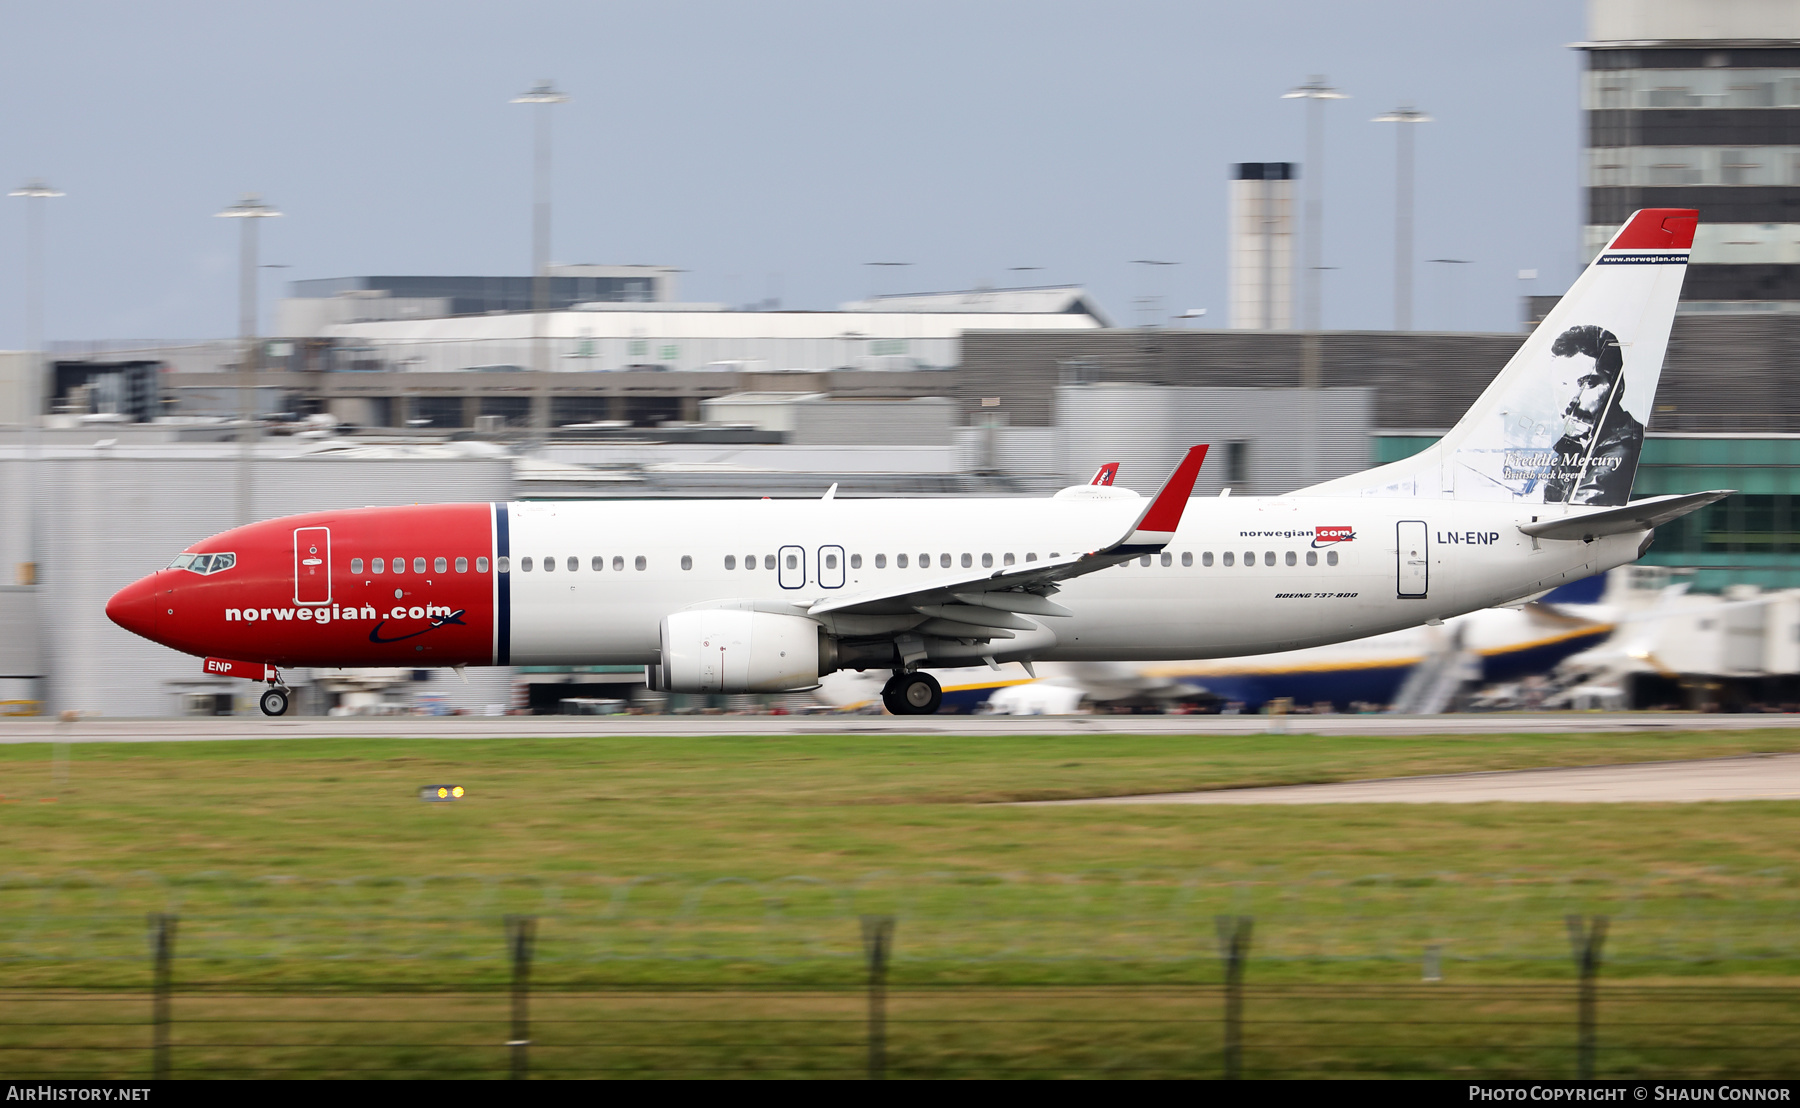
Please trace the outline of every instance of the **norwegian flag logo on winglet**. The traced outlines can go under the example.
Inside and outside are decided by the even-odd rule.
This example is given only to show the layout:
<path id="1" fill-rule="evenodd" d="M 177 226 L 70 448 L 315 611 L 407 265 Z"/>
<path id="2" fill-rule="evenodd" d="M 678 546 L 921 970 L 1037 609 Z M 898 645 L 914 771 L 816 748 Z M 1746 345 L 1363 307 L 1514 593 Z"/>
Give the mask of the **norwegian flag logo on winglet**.
<path id="1" fill-rule="evenodd" d="M 1356 536 L 1353 527 L 1347 526 L 1316 526 L 1312 546 L 1316 548 L 1354 540 Z"/>

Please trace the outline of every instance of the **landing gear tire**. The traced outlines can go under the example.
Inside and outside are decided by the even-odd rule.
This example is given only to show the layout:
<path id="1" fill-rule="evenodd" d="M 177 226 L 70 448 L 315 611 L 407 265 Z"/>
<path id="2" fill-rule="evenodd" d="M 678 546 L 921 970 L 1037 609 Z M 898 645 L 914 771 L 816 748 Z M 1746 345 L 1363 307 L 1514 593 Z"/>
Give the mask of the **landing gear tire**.
<path id="1" fill-rule="evenodd" d="M 943 696 L 941 686 L 937 680 L 928 673 L 917 672 L 896 676 L 884 690 L 883 700 L 889 711 L 896 715 L 916 715 L 935 714 L 941 705 Z"/>
<path id="2" fill-rule="evenodd" d="M 284 715 L 289 708 L 289 695 L 285 689 L 270 688 L 261 695 L 259 703 L 262 713 L 267 716 L 276 717 Z"/>

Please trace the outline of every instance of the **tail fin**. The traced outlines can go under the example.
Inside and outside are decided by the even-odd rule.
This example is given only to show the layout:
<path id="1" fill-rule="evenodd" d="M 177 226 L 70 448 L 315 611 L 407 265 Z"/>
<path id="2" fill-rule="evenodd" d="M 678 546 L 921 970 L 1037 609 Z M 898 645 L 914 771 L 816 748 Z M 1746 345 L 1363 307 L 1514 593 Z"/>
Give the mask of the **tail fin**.
<path id="1" fill-rule="evenodd" d="M 1298 491 L 1296 495 L 1375 496 L 1616 506 L 1628 502 L 1697 223 L 1697 210 L 1647 209 L 1635 212 L 1448 435 L 1414 457 Z"/>

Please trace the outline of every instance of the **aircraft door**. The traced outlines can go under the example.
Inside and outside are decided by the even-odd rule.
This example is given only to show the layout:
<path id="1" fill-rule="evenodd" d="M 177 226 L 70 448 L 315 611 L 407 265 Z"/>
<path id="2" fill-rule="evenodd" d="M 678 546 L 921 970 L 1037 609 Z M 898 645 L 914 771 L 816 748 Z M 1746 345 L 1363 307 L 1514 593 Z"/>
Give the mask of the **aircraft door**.
<path id="1" fill-rule="evenodd" d="M 780 548 L 778 559 L 778 580 L 781 587 L 787 589 L 798 589 L 805 586 L 807 578 L 804 549 L 799 546 L 784 546 Z"/>
<path id="2" fill-rule="evenodd" d="M 820 586 L 826 588 L 841 588 L 845 581 L 844 553 L 842 547 L 834 545 L 820 547 L 817 556 L 817 571 Z"/>
<path id="3" fill-rule="evenodd" d="M 295 577 L 294 600 L 297 605 L 327 605 L 331 603 L 330 548 L 330 533 L 327 527 L 295 529 Z"/>
<path id="4" fill-rule="evenodd" d="M 1427 527 L 1424 521 L 1400 521 L 1397 525 L 1397 595 L 1401 598 L 1426 598 L 1428 589 L 1428 565 L 1429 553 Z"/>

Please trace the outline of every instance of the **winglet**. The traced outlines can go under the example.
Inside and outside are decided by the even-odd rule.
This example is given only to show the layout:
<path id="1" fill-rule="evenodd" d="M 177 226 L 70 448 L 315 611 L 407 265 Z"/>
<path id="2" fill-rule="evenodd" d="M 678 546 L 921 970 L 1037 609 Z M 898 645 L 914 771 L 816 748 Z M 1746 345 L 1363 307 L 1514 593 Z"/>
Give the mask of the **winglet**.
<path id="1" fill-rule="evenodd" d="M 1115 461 L 1100 465 L 1089 485 L 1100 486 L 1113 486 L 1121 463 Z"/>
<path id="2" fill-rule="evenodd" d="M 1183 459 L 1125 537 L 1107 551 L 1117 553 L 1140 547 L 1159 549 L 1171 541 L 1178 527 L 1208 450 L 1208 444 L 1192 446 Z"/>

